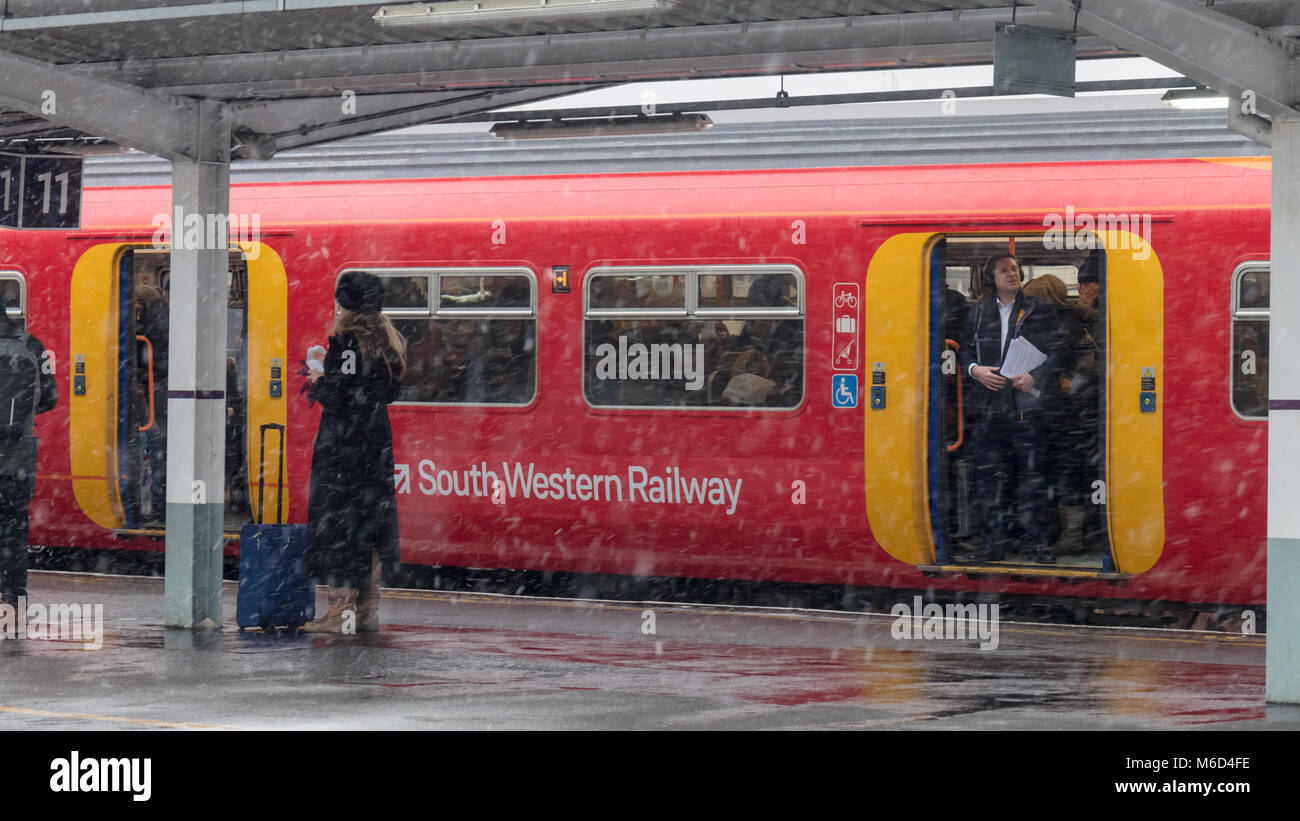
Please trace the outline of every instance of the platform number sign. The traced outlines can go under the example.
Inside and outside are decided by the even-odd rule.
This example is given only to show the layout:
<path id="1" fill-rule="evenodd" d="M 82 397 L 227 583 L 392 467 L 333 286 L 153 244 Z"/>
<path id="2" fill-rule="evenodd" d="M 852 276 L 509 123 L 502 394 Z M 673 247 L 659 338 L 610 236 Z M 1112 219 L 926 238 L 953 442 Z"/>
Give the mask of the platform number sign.
<path id="1" fill-rule="evenodd" d="M 0 154 L 0 226 L 24 229 L 74 229 L 80 227 L 82 180 L 82 159 L 78 157 L 43 155 L 22 155 Z"/>
<path id="2" fill-rule="evenodd" d="M 19 219 L 21 200 L 20 196 L 23 164 L 21 157 L 8 155 L 0 155 L 0 227 L 17 228 L 19 224 Z"/>

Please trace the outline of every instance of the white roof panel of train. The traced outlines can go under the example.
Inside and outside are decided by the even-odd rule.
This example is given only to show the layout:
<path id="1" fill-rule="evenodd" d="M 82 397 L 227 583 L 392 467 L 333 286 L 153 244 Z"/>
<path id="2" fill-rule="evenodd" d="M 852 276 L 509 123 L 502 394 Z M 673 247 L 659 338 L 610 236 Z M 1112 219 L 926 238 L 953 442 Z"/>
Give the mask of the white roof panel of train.
<path id="1" fill-rule="evenodd" d="M 419 129 L 363 137 L 281 153 L 268 161 L 240 160 L 232 166 L 232 182 L 280 182 L 318 180 L 431 178 L 487 176 L 828 167 L 1253 156 L 1267 154 L 1267 149 L 1226 129 L 1221 111 L 1151 110 L 878 119 L 721 123 L 706 131 L 688 134 L 519 140 L 500 140 L 488 135 L 486 123 L 476 132 L 433 133 Z M 136 152 L 88 158 L 85 166 L 87 186 L 158 185 L 171 181 L 168 162 Z"/>

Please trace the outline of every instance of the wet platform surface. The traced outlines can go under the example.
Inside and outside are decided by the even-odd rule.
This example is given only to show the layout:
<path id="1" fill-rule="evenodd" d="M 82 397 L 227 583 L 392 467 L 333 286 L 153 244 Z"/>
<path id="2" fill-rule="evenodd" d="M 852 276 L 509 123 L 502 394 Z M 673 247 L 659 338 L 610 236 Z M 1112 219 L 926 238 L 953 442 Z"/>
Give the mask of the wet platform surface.
<path id="1" fill-rule="evenodd" d="M 234 628 L 235 585 L 225 586 L 226 627 L 219 632 L 168 631 L 162 627 L 163 579 L 34 572 L 30 582 L 30 603 L 103 603 L 106 634 L 101 649 L 85 649 L 78 640 L 0 640 L 0 729 L 80 730 L 146 728 L 340 729 L 1300 729 L 1300 707 L 1264 704 L 1264 637 L 1196 632 L 1000 623 L 998 648 L 981 651 L 978 639 L 903 640 L 891 635 L 892 616 L 878 615 L 539 599 L 401 590 L 384 591 L 381 634 L 354 636 L 270 636 Z M 654 635 L 644 633 L 646 609 L 654 612 Z"/>

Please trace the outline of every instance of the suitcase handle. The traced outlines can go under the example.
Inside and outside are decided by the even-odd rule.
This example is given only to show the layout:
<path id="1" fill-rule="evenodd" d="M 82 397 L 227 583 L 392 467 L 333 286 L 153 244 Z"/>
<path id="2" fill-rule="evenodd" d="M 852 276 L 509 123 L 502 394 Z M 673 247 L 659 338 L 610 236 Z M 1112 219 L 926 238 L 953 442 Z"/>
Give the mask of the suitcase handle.
<path id="1" fill-rule="evenodd" d="M 266 430 L 271 429 L 278 430 L 280 435 L 279 462 L 277 481 L 277 513 L 276 524 L 282 524 L 282 517 L 284 455 L 285 433 L 285 426 L 277 423 L 265 423 L 260 426 L 258 497 L 258 517 L 257 524 L 263 524 L 265 517 L 263 498 L 265 457 L 265 448 Z"/>

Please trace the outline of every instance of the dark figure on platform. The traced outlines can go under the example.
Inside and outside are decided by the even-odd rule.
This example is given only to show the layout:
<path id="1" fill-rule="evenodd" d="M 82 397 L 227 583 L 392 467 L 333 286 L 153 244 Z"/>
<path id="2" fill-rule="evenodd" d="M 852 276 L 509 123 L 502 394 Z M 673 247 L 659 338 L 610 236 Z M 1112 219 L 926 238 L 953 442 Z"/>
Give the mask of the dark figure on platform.
<path id="1" fill-rule="evenodd" d="M 1045 517 L 1051 493 L 1042 462 L 1046 450 L 1041 410 L 1045 395 L 1059 390 L 1059 328 L 1054 311 L 1021 292 L 1022 276 L 1018 260 L 1010 254 L 991 257 L 984 269 L 983 280 L 995 290 L 971 307 L 959 359 L 961 370 L 970 377 L 967 392 L 967 418 L 970 425 L 976 509 L 982 541 L 981 550 L 962 559 L 975 562 L 1002 560 L 1012 549 L 1021 535 L 1030 561 L 1051 564 L 1057 560 L 1048 547 L 1049 533 Z M 1000 373 L 1009 346 L 1018 336 L 1029 342 L 1048 358 L 1028 373 L 1005 377 Z"/>
<path id="2" fill-rule="evenodd" d="M 347 611 L 354 611 L 358 632 L 375 632 L 379 630 L 378 605 L 384 566 L 395 567 L 399 558 L 392 432 L 387 405 L 395 400 L 405 368 L 405 340 L 380 312 L 384 288 L 377 276 L 352 271 L 340 278 L 335 295 L 339 308 L 321 372 L 310 372 L 312 396 L 323 408 L 313 452 L 308 513 L 308 566 L 314 576 L 329 585 L 329 613 L 303 627 L 309 631 L 338 632 L 346 627 Z"/>
<path id="3" fill-rule="evenodd" d="M 58 396 L 54 375 L 42 373 L 44 346 L 37 338 L 28 334 L 0 306 L 0 601 L 14 605 L 26 595 L 29 504 L 35 490 L 38 441 L 34 434 L 34 417 L 55 407 Z"/>

